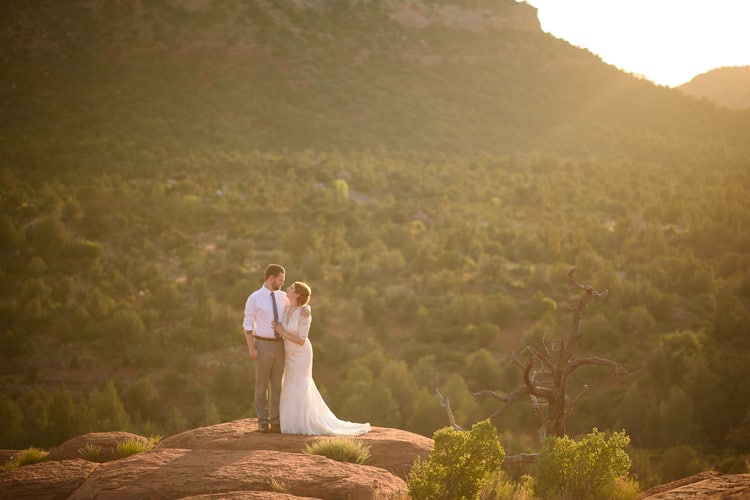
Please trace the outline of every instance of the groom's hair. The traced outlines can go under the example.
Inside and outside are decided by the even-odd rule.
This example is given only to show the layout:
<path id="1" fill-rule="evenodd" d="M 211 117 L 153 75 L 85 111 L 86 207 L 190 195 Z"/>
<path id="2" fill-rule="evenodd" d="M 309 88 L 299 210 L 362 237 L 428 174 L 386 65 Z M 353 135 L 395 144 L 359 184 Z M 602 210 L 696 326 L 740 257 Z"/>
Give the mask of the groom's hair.
<path id="1" fill-rule="evenodd" d="M 269 264 L 265 270 L 264 281 L 271 277 L 271 276 L 275 277 L 282 273 L 285 273 L 285 269 L 281 265 L 275 264 Z"/>

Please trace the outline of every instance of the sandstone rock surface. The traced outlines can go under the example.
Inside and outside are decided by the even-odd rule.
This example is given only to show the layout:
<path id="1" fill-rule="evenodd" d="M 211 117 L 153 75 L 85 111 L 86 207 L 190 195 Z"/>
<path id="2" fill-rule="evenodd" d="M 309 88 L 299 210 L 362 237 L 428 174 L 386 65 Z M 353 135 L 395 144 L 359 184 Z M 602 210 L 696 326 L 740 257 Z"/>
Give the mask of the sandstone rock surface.
<path id="1" fill-rule="evenodd" d="M 98 462 L 105 462 L 118 459 L 117 447 L 118 443 L 134 440 L 144 444 L 148 442 L 148 438 L 127 432 L 97 432 L 86 434 L 72 438 L 61 445 L 51 450 L 48 456 L 48 460 L 58 460 L 84 458 L 81 453 L 80 450 L 88 446 L 96 447 L 100 450 Z"/>
<path id="2" fill-rule="evenodd" d="M 41 463 L 0 472 L 0 491 L 9 498 L 64 499 L 173 499 L 180 498 L 213 499 L 319 498 L 324 499 L 406 499 L 408 490 L 406 480 L 411 463 L 418 457 L 427 457 L 432 449 L 432 439 L 400 430 L 374 427 L 370 433 L 358 439 L 370 446 L 371 457 L 365 465 L 346 463 L 302 452 L 306 445 L 324 437 L 258 433 L 256 419 L 244 419 L 196 429 L 164 439 L 154 450 L 115 460 L 108 455 L 99 464 L 81 459 L 78 450 L 89 443 L 116 448 L 116 442 L 135 438 L 129 433 L 94 433 L 73 438 L 51 452 L 52 459 Z"/>
<path id="3" fill-rule="evenodd" d="M 741 474 L 725 475 L 712 471 L 708 471 L 652 488 L 644 492 L 638 498 L 642 500 L 675 500 L 698 499 L 723 500 L 750 500 L 750 474 Z"/>
<path id="4" fill-rule="evenodd" d="M 49 461 L 28 465 L 7 471 L 0 471 L 0 498 L 17 499 L 41 499 L 58 500 L 67 499 L 72 492 L 78 489 L 99 465 L 79 458 L 71 460 Z"/>

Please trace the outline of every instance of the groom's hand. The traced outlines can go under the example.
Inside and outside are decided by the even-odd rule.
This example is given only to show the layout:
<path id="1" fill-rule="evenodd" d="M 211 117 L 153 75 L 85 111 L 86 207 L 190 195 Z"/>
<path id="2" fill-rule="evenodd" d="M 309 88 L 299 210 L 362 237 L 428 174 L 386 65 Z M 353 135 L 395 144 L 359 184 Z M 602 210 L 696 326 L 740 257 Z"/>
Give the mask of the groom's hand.
<path id="1" fill-rule="evenodd" d="M 249 355 L 250 359 L 254 361 L 257 360 L 258 356 L 258 351 L 255 349 L 249 349 Z"/>

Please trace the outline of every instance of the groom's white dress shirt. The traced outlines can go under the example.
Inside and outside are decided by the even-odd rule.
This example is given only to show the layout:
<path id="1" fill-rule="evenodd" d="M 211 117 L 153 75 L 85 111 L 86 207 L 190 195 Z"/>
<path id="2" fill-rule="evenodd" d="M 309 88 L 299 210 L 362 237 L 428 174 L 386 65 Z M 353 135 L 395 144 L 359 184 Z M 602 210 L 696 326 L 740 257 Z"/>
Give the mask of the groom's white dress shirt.
<path id="1" fill-rule="evenodd" d="M 288 301 L 285 291 L 277 291 L 273 292 L 264 286 L 251 294 L 246 301 L 243 327 L 246 332 L 253 332 L 254 336 L 274 339 L 275 337 L 272 325 L 274 318 L 273 305 L 271 297 L 271 293 L 275 294 L 276 302 L 280 321 L 284 318 Z"/>

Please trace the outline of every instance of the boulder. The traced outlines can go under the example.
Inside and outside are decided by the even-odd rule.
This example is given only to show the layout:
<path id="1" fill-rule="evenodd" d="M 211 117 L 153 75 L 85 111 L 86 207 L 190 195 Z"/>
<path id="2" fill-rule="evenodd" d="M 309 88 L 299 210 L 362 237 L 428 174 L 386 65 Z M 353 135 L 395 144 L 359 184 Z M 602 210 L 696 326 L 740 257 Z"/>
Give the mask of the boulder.
<path id="1" fill-rule="evenodd" d="M 267 450 L 288 453 L 299 453 L 309 444 L 327 437 L 283 434 L 269 434 L 257 432 L 257 419 L 243 419 L 187 431 L 165 439 L 156 447 L 160 449 L 167 448 L 234 450 Z M 371 458 L 366 464 L 382 468 L 406 481 L 411 465 L 416 457 L 427 458 L 432 449 L 433 440 L 423 436 L 394 428 L 373 427 L 369 433 L 358 438 L 370 447 Z"/>
<path id="2" fill-rule="evenodd" d="M 344 499 L 406 498 L 407 486 L 403 480 L 377 467 L 339 462 L 320 456 L 262 450 L 225 450 L 165 448 L 135 455 L 121 460 L 100 465 L 81 487 L 70 496 L 69 500 L 96 499 L 123 500 L 157 498 L 190 498 L 204 495 L 237 496 L 246 492 L 266 492 L 276 497 L 278 493 L 311 498 Z"/>
<path id="3" fill-rule="evenodd" d="M 672 482 L 654 487 L 641 493 L 639 500 L 678 500 L 699 498 L 699 499 L 722 500 L 750 500 L 750 473 L 725 475 L 715 471 L 706 471 Z"/>
<path id="4" fill-rule="evenodd" d="M 87 458 L 82 456 L 80 450 L 88 446 L 94 446 L 100 449 L 98 462 L 106 462 L 120 458 L 117 451 L 118 444 L 126 441 L 133 440 L 146 444 L 148 439 L 139 435 L 127 432 L 97 432 L 95 433 L 90 433 L 75 437 L 65 442 L 59 446 L 51 450 L 48 456 L 48 460 L 59 460 L 81 458 Z"/>
<path id="5" fill-rule="evenodd" d="M 100 465 L 79 458 L 74 460 L 47 461 L 15 468 L 10 470 L 0 471 L 0 497 L 11 499 L 59 500 L 66 499 L 78 489 Z"/>

